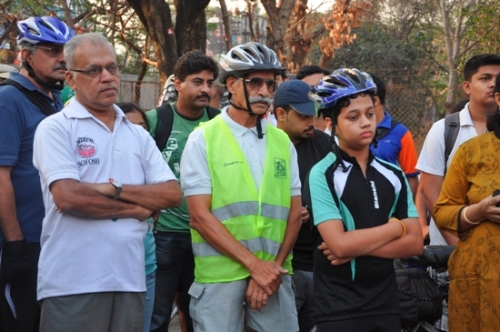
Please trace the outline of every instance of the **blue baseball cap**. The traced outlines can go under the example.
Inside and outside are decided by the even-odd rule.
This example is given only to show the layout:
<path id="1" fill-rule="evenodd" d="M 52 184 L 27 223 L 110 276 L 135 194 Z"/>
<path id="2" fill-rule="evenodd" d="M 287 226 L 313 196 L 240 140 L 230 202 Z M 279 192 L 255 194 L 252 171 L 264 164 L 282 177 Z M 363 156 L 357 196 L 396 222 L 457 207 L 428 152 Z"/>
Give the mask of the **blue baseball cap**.
<path id="1" fill-rule="evenodd" d="M 312 116 L 316 115 L 316 108 L 314 103 L 308 96 L 308 94 L 311 90 L 311 86 L 301 80 L 293 79 L 284 82 L 279 86 L 274 95 L 273 102 L 274 106 L 283 106 L 287 105 L 291 106 L 294 110 L 303 115 L 308 116 Z"/>

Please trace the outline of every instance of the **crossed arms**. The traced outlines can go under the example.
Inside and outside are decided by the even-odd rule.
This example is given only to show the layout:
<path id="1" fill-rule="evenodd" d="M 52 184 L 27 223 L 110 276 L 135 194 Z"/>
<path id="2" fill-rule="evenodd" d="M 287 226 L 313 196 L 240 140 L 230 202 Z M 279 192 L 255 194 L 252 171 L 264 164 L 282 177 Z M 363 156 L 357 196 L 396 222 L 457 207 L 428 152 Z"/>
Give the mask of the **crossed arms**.
<path id="1" fill-rule="evenodd" d="M 153 215 L 155 211 L 159 211 L 168 207 L 178 207 L 181 203 L 182 195 L 178 181 L 172 180 L 156 184 L 142 185 L 124 185 L 119 200 L 114 200 L 115 188 L 109 183 L 92 184 L 88 183 L 82 183 L 73 179 L 62 179 L 52 183 L 50 187 L 55 203 L 59 210 L 67 212 L 81 217 L 95 219 L 118 218 L 135 218 L 139 220 L 144 220 Z"/>
<path id="2" fill-rule="evenodd" d="M 324 241 L 317 249 L 321 249 L 333 265 L 338 265 L 343 264 L 359 256 L 371 256 L 390 259 L 406 257 L 421 254 L 423 250 L 423 241 L 420 226 L 417 218 L 409 218 L 401 220 L 406 228 L 407 232 L 405 236 L 401 237 L 403 230 L 402 225 L 397 222 L 390 222 L 380 226 L 346 232 L 341 220 L 330 220 L 320 223 L 317 227 Z"/>

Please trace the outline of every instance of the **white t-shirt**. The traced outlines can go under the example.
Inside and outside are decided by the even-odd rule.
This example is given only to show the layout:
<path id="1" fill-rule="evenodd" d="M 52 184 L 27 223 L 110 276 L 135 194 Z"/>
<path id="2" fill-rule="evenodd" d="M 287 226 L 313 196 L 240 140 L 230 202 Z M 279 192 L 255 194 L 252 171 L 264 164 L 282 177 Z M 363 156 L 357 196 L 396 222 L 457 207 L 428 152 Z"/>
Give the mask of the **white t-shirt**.
<path id="1" fill-rule="evenodd" d="M 427 135 L 417 163 L 416 168 L 421 171 L 430 174 L 444 177 L 445 171 L 450 164 L 455 153 L 460 145 L 464 142 L 478 135 L 471 119 L 469 108 L 469 102 L 459 114 L 460 122 L 460 129 L 456 140 L 445 167 L 445 139 L 444 135 L 445 127 L 445 118 L 434 123 Z M 430 245 L 447 245 L 446 241 L 440 232 L 432 217 L 429 227 Z"/>
<path id="2" fill-rule="evenodd" d="M 34 138 L 34 164 L 40 173 L 46 215 L 43 221 L 38 276 L 38 300 L 50 297 L 99 292 L 142 292 L 146 291 L 145 282 L 144 255 L 143 240 L 149 225 L 134 218 L 110 219 L 88 219 L 66 213 L 58 214 L 49 186 L 55 181 L 63 179 L 74 179 L 82 182 L 95 183 L 107 183 L 111 177 L 125 185 L 138 185 L 158 183 L 176 179 L 161 155 L 149 133 L 142 128 L 129 122 L 123 112 L 115 105 L 116 117 L 113 131 L 109 130 L 103 123 L 84 108 L 74 97 L 69 105 L 60 112 L 45 119 L 39 125 Z"/>
<path id="3" fill-rule="evenodd" d="M 206 144 L 201 129 L 196 129 L 190 135 L 186 144 L 181 160 L 181 185 L 185 196 L 212 194 L 212 185 L 208 165 L 206 151 Z M 266 151 L 266 139 L 259 139 L 257 136 L 257 131 L 255 127 L 249 129 L 237 123 L 228 116 L 226 108 L 221 111 L 221 116 L 228 126 L 231 132 L 236 139 L 244 154 L 249 163 L 252 175 L 258 189 L 259 190 L 264 170 Z M 298 171 L 297 155 L 295 148 L 290 141 L 291 193 L 292 196 L 301 196 L 301 186 Z M 263 134 L 268 124 L 266 119 L 261 119 Z"/>

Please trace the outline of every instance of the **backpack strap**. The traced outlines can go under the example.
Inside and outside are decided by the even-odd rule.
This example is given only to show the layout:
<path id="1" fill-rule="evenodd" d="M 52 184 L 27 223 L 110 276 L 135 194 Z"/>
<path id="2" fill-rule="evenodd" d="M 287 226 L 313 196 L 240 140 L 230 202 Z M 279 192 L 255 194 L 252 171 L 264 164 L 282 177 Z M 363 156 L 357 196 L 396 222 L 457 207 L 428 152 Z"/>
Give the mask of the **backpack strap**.
<path id="1" fill-rule="evenodd" d="M 155 136 L 155 141 L 157 146 L 160 151 L 163 151 L 164 148 L 172 131 L 174 114 L 173 113 L 173 109 L 170 103 L 165 103 L 156 109 L 157 113 L 158 122 L 156 131 Z M 220 110 L 209 105 L 206 109 L 209 119 L 211 119 L 220 114 Z"/>
<path id="2" fill-rule="evenodd" d="M 379 141 L 384 137 L 391 131 L 392 131 L 395 126 L 399 124 L 399 122 L 393 119 L 391 119 L 391 124 L 390 128 L 380 127 L 379 126 L 376 130 L 376 140 Z"/>
<path id="3" fill-rule="evenodd" d="M 158 122 L 156 131 L 155 136 L 155 141 L 157 146 L 160 151 L 162 151 L 166 144 L 171 133 L 173 124 L 173 109 L 169 103 L 165 103 L 156 109 L 157 113 Z"/>
<path id="4" fill-rule="evenodd" d="M 444 133 L 445 151 L 444 158 L 445 156 L 445 172 L 447 168 L 446 165 L 452 150 L 455 144 L 460 128 L 460 121 L 459 112 L 448 115 L 445 118 L 445 129 Z"/>
<path id="5" fill-rule="evenodd" d="M 221 113 L 219 109 L 209 106 L 206 108 L 209 119 L 211 119 L 220 114 Z"/>
<path id="6" fill-rule="evenodd" d="M 0 83 L 0 86 L 5 86 L 9 85 L 15 87 L 21 92 L 34 104 L 47 116 L 49 116 L 57 112 L 56 110 L 46 98 L 43 94 L 35 90 L 31 90 L 24 87 L 20 84 L 13 80 L 8 79 Z"/>

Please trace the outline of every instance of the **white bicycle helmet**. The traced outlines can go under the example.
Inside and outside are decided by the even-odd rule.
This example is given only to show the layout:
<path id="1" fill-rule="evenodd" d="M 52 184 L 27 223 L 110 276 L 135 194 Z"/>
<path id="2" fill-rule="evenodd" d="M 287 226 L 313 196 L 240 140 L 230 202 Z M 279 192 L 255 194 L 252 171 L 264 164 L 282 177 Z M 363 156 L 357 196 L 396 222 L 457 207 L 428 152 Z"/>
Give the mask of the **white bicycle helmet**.
<path id="1" fill-rule="evenodd" d="M 250 72 L 259 71 L 273 71 L 278 74 L 285 70 L 285 69 L 279 61 L 275 52 L 266 46 L 263 45 L 256 42 L 251 42 L 233 47 L 226 55 L 221 55 L 219 63 L 220 72 L 219 81 L 224 85 L 228 76 L 234 76 L 239 77 Z"/>

